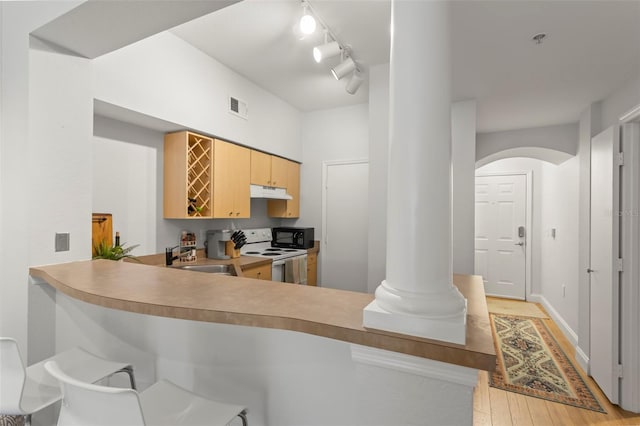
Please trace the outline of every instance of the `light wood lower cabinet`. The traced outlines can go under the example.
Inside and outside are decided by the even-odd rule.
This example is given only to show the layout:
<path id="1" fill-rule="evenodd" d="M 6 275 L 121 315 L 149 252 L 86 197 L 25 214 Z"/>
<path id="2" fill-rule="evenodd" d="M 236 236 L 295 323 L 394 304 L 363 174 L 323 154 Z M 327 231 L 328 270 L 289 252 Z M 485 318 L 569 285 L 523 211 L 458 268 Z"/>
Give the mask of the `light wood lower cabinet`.
<path id="1" fill-rule="evenodd" d="M 242 269 L 242 273 L 244 277 L 265 280 L 271 280 L 272 276 L 271 271 L 271 264 L 264 265 L 253 267 L 246 267 Z"/>
<path id="2" fill-rule="evenodd" d="M 268 200 L 268 214 L 270 217 L 287 218 L 298 218 L 300 214 L 300 164 L 292 161 L 285 160 L 287 163 L 287 185 L 286 189 L 287 193 L 293 197 L 292 200 Z"/>
<path id="3" fill-rule="evenodd" d="M 307 285 L 313 286 L 317 286 L 317 253 L 312 253 L 307 255 Z"/>

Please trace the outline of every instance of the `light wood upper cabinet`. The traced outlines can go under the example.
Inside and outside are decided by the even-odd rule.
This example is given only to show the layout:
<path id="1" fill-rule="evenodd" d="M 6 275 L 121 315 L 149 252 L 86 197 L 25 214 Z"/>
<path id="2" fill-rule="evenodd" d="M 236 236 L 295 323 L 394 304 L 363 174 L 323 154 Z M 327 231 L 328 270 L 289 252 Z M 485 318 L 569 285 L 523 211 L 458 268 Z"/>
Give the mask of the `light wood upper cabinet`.
<path id="1" fill-rule="evenodd" d="M 288 168 L 290 161 L 276 156 L 271 156 L 271 186 L 276 187 L 284 188 L 288 188 Z"/>
<path id="2" fill-rule="evenodd" d="M 250 171 L 251 163 L 250 150 L 241 146 L 215 139 L 214 144 L 213 175 L 213 218 L 250 218 Z"/>
<path id="3" fill-rule="evenodd" d="M 293 195 L 293 200 L 268 200 L 268 214 L 273 217 L 294 218 L 299 216 L 300 164 L 276 156 L 249 149 L 238 145 L 187 131 L 165 134 L 164 147 L 164 218 L 172 219 L 199 218 L 250 218 L 250 184 L 255 184 L 285 188 L 288 194 Z"/>
<path id="4" fill-rule="evenodd" d="M 253 150 L 251 150 L 251 184 L 283 188 L 287 188 L 287 182 L 288 160 L 272 155 Z"/>
<path id="5" fill-rule="evenodd" d="M 285 160 L 286 164 L 287 182 L 286 192 L 292 196 L 292 200 L 268 200 L 268 214 L 270 217 L 289 218 L 295 218 L 299 217 L 300 213 L 300 164 L 292 161 Z"/>
<path id="6" fill-rule="evenodd" d="M 212 217 L 212 169 L 213 139 L 187 131 L 182 131 L 165 135 L 164 142 L 164 194 L 163 209 L 165 218 L 195 218 Z"/>
<path id="7" fill-rule="evenodd" d="M 251 149 L 251 184 L 266 186 L 270 186 L 271 180 L 271 155 L 257 151 Z"/>

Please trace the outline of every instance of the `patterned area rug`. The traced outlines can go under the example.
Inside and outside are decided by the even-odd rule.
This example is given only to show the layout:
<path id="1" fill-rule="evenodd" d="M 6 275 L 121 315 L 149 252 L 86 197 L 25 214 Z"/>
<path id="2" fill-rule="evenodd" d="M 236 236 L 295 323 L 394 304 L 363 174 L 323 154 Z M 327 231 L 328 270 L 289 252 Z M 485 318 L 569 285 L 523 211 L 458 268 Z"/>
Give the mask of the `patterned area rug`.
<path id="1" fill-rule="evenodd" d="M 496 370 L 490 376 L 490 383 L 492 387 L 595 411 L 605 413 L 602 407 L 541 319 L 491 313 L 490 315 L 497 356 Z"/>

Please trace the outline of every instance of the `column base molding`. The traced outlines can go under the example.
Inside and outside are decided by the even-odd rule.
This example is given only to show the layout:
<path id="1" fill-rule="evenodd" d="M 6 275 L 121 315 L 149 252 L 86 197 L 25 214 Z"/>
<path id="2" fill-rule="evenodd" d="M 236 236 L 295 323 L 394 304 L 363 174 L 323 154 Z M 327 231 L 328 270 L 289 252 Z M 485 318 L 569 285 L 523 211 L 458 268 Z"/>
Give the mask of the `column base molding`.
<path id="1" fill-rule="evenodd" d="M 466 306 L 467 302 L 464 298 L 464 311 L 455 316 L 446 318 L 433 318 L 405 313 L 391 312 L 381 308 L 376 300 L 372 301 L 369 305 L 364 308 L 363 317 L 363 326 L 366 328 L 375 329 L 436 340 L 454 343 L 462 345 L 466 344 Z"/>

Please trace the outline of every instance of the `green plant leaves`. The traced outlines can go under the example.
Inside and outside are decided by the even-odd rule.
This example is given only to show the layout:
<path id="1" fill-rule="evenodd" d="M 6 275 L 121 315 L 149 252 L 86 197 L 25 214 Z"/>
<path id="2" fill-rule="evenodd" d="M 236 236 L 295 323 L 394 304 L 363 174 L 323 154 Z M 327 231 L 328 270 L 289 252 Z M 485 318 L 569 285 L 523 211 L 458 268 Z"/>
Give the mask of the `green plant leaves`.
<path id="1" fill-rule="evenodd" d="M 138 244 L 127 247 L 125 247 L 126 243 L 121 245 L 113 246 L 109 244 L 104 240 L 98 244 L 94 246 L 95 256 L 94 254 L 93 259 L 98 259 L 119 260 L 124 258 L 128 258 L 138 260 L 136 257 L 130 254 L 132 250 L 139 246 Z"/>

